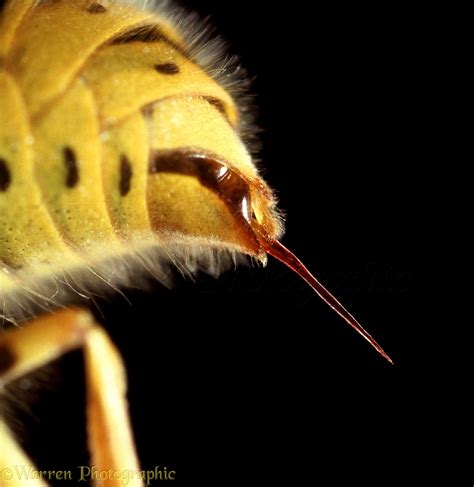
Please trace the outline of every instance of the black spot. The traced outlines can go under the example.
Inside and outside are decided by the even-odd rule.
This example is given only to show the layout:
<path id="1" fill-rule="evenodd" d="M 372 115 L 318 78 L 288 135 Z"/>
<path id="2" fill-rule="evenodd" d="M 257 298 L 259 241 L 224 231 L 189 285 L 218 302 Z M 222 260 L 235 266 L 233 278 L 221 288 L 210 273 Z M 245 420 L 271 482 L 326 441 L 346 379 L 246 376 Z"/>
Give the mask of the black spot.
<path id="1" fill-rule="evenodd" d="M 129 192 L 131 188 L 131 181 L 133 174 L 131 164 L 127 156 L 122 154 L 121 158 L 120 175 L 120 192 L 121 196 L 126 196 Z"/>
<path id="2" fill-rule="evenodd" d="M 69 188 L 74 188 L 78 184 L 79 180 L 79 171 L 76 156 L 74 152 L 69 146 L 64 149 L 64 161 L 66 168 L 67 172 L 66 179 L 66 186 Z"/>
<path id="3" fill-rule="evenodd" d="M 178 74 L 180 71 L 179 67 L 174 63 L 166 63 L 162 64 L 159 64 L 155 65 L 155 70 L 161 74 L 172 75 Z"/>
<path id="4" fill-rule="evenodd" d="M 11 350 L 10 348 L 5 345 L 0 345 L 0 374 L 4 374 L 5 373 L 15 364 L 16 360 L 16 358 L 14 354 Z"/>
<path id="5" fill-rule="evenodd" d="M 6 161 L 5 160 L 0 158 L 0 192 L 6 192 L 8 189 L 11 183 L 11 175 Z"/>
<path id="6" fill-rule="evenodd" d="M 106 7 L 105 7 L 99 3 L 92 3 L 87 9 L 88 12 L 93 14 L 97 14 L 104 13 L 107 11 Z"/>

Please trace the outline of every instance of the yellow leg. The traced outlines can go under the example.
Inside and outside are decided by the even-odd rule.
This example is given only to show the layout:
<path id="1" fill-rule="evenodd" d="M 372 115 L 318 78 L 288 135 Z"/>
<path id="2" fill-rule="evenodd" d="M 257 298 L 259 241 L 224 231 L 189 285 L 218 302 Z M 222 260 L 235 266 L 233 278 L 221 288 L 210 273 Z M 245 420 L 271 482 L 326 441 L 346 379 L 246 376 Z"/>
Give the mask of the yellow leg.
<path id="1" fill-rule="evenodd" d="M 138 472 L 139 468 L 130 426 L 125 396 L 126 392 L 126 383 L 124 367 L 118 352 L 104 331 L 94 323 L 90 314 L 82 310 L 73 309 L 62 311 L 39 318 L 22 328 L 10 331 L 0 337 L 0 387 L 51 361 L 72 350 L 83 347 L 85 360 L 87 397 L 87 417 L 88 439 L 92 465 L 97 473 L 108 472 L 101 481 L 100 474 L 94 477 L 96 486 L 118 487 L 123 485 L 121 479 L 124 472 Z M 0 471 L 8 472 L 12 465 L 29 465 L 30 463 L 6 429 L 2 434 L 2 423 L 0 418 Z M 143 485 L 142 481 L 131 475 L 129 485 L 134 487 Z M 45 483 L 33 484 L 27 480 L 24 484 L 6 483 L 4 478 L 4 485 L 9 487 L 19 485 L 46 485 Z"/>
<path id="2" fill-rule="evenodd" d="M 29 459 L 17 444 L 4 422 L 0 418 L 0 486 L 5 487 L 23 487 L 26 485 L 33 487 L 46 487 L 47 483 L 30 473 L 36 469 Z"/>

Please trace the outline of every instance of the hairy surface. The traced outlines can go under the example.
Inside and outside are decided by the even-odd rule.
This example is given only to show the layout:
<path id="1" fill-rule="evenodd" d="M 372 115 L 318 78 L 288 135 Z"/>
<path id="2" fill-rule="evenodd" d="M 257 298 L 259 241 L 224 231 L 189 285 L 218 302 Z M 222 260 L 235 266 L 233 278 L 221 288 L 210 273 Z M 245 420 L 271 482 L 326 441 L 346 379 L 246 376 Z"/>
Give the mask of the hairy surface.
<path id="1" fill-rule="evenodd" d="M 19 2 L 12 0 L 3 8 L 0 21 L 0 312 L 5 320 L 17 323 L 42 311 L 90 298 L 96 293 L 125 286 L 143 286 L 151 276 L 168 285 L 171 267 L 188 275 L 202 270 L 216 276 L 246 253 L 264 263 L 266 257 L 257 243 L 247 239 L 253 220 L 273 238 L 281 234 L 282 226 L 272 193 L 261 179 L 251 157 L 251 135 L 255 132 L 249 110 L 246 76 L 234 57 L 226 55 L 225 45 L 204 22 L 165 1 L 109 1 L 73 0 Z M 156 150 L 204 154 L 222 164 L 222 178 L 234 174 L 244 188 L 242 206 L 232 193 L 236 185 L 204 184 L 208 177 L 201 174 L 171 174 L 148 170 Z"/>

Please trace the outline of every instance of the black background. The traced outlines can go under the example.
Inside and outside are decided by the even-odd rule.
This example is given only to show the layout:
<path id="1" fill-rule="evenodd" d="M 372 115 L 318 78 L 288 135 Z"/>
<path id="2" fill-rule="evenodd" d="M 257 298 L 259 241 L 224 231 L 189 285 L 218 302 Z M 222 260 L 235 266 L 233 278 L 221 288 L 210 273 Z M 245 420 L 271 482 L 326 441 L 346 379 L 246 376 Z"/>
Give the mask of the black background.
<path id="1" fill-rule="evenodd" d="M 326 4 L 292 3 L 279 8 L 276 2 L 198 0 L 183 3 L 210 17 L 254 79 L 262 144 L 261 156 L 267 181 L 278 191 L 281 208 L 287 213 L 287 232 L 283 240 L 354 314 L 394 358 L 395 366 L 389 365 L 288 270 L 271 260 L 267 268 L 242 268 L 215 280 L 201 275 L 195 283 L 178 278 L 172 291 L 156 285 L 151 292 L 125 292 L 133 305 L 118 297 L 100 301 L 101 313 L 94 311 L 120 348 L 129 370 L 131 412 L 139 453 L 144 467 L 167 466 L 176 470 L 181 485 L 260 482 L 263 486 L 280 480 L 285 485 L 346 485 L 347 480 L 355 484 L 387 485 L 396 478 L 407 479 L 409 468 L 421 469 L 415 452 L 420 438 L 415 426 L 417 411 L 411 400 L 409 353 L 410 335 L 417 330 L 410 307 L 408 250 L 411 244 L 407 228 L 410 154 L 407 148 L 405 100 L 410 71 L 405 56 L 405 29 L 395 8 L 337 3 Z M 30 407 L 33 414 L 25 415 L 25 443 L 42 468 L 60 469 L 85 464 L 82 389 L 78 353 L 62 360 L 63 371 Z"/>

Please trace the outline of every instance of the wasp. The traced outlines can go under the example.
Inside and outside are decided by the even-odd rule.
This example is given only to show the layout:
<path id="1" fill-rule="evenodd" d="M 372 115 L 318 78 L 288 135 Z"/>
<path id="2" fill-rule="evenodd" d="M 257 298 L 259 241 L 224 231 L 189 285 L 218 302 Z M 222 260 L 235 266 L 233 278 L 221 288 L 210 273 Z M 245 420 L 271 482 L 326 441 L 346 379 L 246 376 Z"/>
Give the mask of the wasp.
<path id="1" fill-rule="evenodd" d="M 125 400 L 126 386 L 124 364 L 109 337 L 87 311 L 74 306 L 76 296 L 86 296 L 106 286 L 117 290 L 136 281 L 136 274 L 149 272 L 163 281 L 170 265 L 191 273 L 200 268 L 216 275 L 244 254 L 264 264 L 271 255 L 304 279 L 314 291 L 386 359 L 392 360 L 336 298 L 307 269 L 298 258 L 279 241 L 284 231 L 274 192 L 261 177 L 246 143 L 246 133 L 253 131 L 246 106 L 242 101 L 240 71 L 228 59 L 220 60 L 216 43 L 200 43 L 202 24 L 193 25 L 182 13 L 162 2 L 151 3 L 137 1 L 7 0 L 0 16 L 0 312 L 6 322 L 21 326 L 8 328 L 0 337 L 0 388 L 76 348 L 84 351 L 86 374 L 88 438 L 92 464 L 99 469 L 139 469 Z M 0 466 L 31 463 L 0 417 L 1 439 Z"/>

